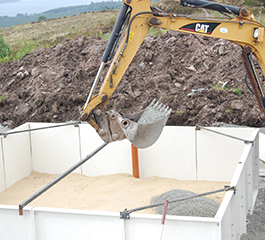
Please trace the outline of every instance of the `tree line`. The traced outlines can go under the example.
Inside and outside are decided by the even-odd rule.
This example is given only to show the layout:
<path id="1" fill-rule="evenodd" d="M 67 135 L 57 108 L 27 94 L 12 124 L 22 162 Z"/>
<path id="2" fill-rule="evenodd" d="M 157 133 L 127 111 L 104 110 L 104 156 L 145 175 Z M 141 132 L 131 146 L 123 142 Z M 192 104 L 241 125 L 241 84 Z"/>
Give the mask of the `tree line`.
<path id="1" fill-rule="evenodd" d="M 107 9 L 109 10 L 114 9 L 119 9 L 121 6 L 122 2 L 120 1 L 107 1 L 105 2 L 99 2 L 95 3 L 91 2 L 91 4 L 78 6 L 68 7 L 59 8 L 47 11 L 37 14 L 23 14 L 19 13 L 14 17 L 10 17 L 6 16 L 0 17 L 0 28 L 14 26 L 20 24 L 25 24 L 30 22 L 34 22 L 42 20 L 56 18 L 65 17 L 73 15 L 79 15 L 83 12 L 87 12 L 100 11 Z"/>

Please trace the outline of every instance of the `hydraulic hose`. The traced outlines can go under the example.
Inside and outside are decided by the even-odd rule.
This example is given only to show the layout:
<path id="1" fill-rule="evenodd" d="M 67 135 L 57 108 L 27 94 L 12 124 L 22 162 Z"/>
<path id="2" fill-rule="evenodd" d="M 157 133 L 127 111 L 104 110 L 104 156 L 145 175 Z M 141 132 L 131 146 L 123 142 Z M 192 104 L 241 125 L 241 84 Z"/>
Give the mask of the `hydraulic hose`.
<path id="1" fill-rule="evenodd" d="M 180 3 L 183 6 L 189 6 L 193 7 L 204 8 L 221 12 L 229 13 L 233 13 L 237 15 L 238 16 L 240 15 L 240 11 L 241 9 L 242 8 L 233 6 L 221 4 L 213 2 L 201 0 L 181 0 Z"/>
<path id="2" fill-rule="evenodd" d="M 117 39 L 119 36 L 120 31 L 126 19 L 126 14 L 129 7 L 129 6 L 125 5 L 124 2 L 122 6 L 116 22 L 114 26 L 114 28 L 111 35 L 104 53 L 102 58 L 102 62 L 106 63 L 109 59 L 109 57 L 111 54 L 112 50 L 115 45 L 115 43 Z"/>

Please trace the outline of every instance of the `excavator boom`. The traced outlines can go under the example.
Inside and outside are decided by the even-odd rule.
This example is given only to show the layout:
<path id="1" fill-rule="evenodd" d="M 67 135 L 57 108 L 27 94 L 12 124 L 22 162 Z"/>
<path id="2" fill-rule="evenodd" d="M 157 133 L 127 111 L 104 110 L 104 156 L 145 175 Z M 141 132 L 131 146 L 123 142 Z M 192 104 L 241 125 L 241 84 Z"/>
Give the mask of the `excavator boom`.
<path id="1" fill-rule="evenodd" d="M 149 107 L 140 113 L 129 116 L 122 115 L 114 111 L 104 112 L 107 103 L 121 80 L 123 76 L 149 31 L 151 27 L 155 27 L 167 29 L 210 37 L 226 39 L 241 46 L 243 63 L 246 69 L 256 98 L 261 111 L 264 112 L 265 108 L 265 97 L 263 87 L 252 59 L 252 54 L 256 58 L 264 74 L 265 70 L 265 58 L 264 35 L 265 29 L 263 25 L 256 21 L 252 12 L 242 8 L 201 0 L 179 0 L 178 2 L 183 6 L 188 6 L 205 8 L 218 11 L 229 16 L 229 19 L 219 19 L 193 18 L 189 16 L 183 16 L 176 14 L 166 13 L 160 10 L 150 7 L 150 0 L 123 0 L 122 6 L 111 36 L 103 56 L 100 67 L 86 102 L 81 113 L 81 119 L 87 121 L 94 127 L 105 142 L 109 142 L 126 138 L 130 140 L 136 147 L 143 148 L 147 147 L 154 143 L 159 136 L 169 116 L 171 109 L 167 108 L 162 103 L 151 103 Z M 96 95 L 94 92 L 101 76 L 102 71 L 106 63 L 111 60 L 112 61 L 99 92 Z"/>

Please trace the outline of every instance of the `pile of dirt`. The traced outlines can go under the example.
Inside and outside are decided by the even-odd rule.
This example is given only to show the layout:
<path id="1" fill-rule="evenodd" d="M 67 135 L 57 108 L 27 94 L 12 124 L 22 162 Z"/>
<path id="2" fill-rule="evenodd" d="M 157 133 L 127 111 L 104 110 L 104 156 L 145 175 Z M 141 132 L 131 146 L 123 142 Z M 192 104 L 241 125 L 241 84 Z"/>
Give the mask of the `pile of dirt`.
<path id="1" fill-rule="evenodd" d="M 169 31 L 158 37 L 148 36 L 138 52 L 108 104 L 106 108 L 125 113 L 132 113 L 143 109 L 155 98 L 173 109 L 167 125 L 194 125 L 198 124 L 209 125 L 216 122 L 220 122 L 259 127 L 265 126 L 265 118 L 260 112 L 255 98 L 247 88 L 244 81 L 245 71 L 241 59 L 241 48 L 227 41 Z M 74 40 L 63 45 L 61 44 L 49 49 L 37 49 L 25 56 L 21 60 L 0 64 L 0 124 L 13 128 L 27 122 L 63 122 L 73 120 L 79 120 L 80 110 L 85 102 L 101 61 L 107 43 L 104 39 L 79 36 Z M 222 85 L 227 82 L 225 91 L 215 87 Z M 195 91 L 204 87 L 204 91 Z"/>

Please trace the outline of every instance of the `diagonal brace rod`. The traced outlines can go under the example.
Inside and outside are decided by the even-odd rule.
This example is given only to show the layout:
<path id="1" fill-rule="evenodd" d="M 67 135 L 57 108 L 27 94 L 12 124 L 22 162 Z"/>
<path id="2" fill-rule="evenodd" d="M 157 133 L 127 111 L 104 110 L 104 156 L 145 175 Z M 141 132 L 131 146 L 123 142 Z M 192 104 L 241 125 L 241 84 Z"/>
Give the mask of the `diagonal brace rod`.
<path id="1" fill-rule="evenodd" d="M 172 203 L 187 200 L 200 197 L 217 193 L 227 191 L 233 190 L 235 193 L 236 189 L 234 186 L 228 186 L 221 189 L 216 190 L 199 194 L 194 194 L 196 195 L 180 198 L 173 200 L 171 200 L 168 202 L 169 204 Z M 163 202 L 159 203 L 158 203 L 141 207 L 128 210 L 127 208 L 122 212 L 120 212 L 120 215 L 121 219 L 129 219 L 130 217 L 130 215 L 129 214 L 133 212 L 147 209 L 163 205 L 165 203 Z"/>
<path id="2" fill-rule="evenodd" d="M 27 199 L 21 203 L 19 205 L 19 215 L 23 215 L 23 208 L 38 197 L 49 189 L 64 178 L 72 172 L 83 164 L 97 153 L 105 147 L 108 143 L 104 143 L 96 149 L 80 161 L 66 171 L 51 182 L 41 189 L 35 193 Z"/>

